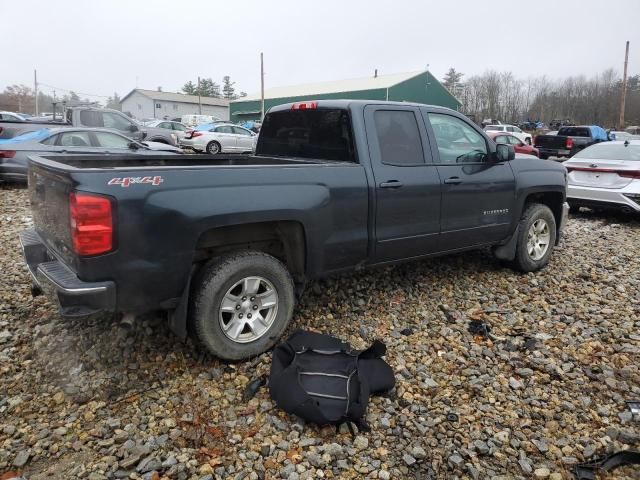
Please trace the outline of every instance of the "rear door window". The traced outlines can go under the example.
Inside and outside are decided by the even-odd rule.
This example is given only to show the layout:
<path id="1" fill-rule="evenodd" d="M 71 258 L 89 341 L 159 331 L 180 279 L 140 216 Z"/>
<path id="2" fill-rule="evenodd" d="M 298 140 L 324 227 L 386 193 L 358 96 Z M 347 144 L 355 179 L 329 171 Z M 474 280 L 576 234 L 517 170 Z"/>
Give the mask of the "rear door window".
<path id="1" fill-rule="evenodd" d="M 390 110 L 377 110 L 374 115 L 374 119 L 381 157 L 382 164 L 401 166 L 419 165 L 424 164 L 424 156 L 420 133 L 414 111 Z"/>
<path id="2" fill-rule="evenodd" d="M 220 126 L 215 129 L 216 134 L 217 133 L 230 134 L 234 133 L 232 127 L 230 126 Z"/>
<path id="3" fill-rule="evenodd" d="M 256 151 L 257 155 L 267 155 L 341 161 L 356 161 L 352 132 L 351 122 L 347 111 L 343 109 L 323 108 L 316 109 L 292 110 L 271 112 L 266 116 L 261 128 Z"/>

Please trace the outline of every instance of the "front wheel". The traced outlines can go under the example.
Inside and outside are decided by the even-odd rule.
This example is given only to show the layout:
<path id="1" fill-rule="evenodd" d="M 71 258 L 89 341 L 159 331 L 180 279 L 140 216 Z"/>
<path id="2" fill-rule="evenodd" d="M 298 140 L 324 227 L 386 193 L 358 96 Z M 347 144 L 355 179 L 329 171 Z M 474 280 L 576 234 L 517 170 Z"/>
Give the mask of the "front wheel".
<path id="1" fill-rule="evenodd" d="M 556 238 L 556 224 L 554 215 L 550 208 L 542 204 L 529 204 L 525 209 L 520 221 L 517 234 L 518 236 L 514 263 L 514 267 L 519 270 L 525 272 L 530 272 L 539 270 L 543 268 L 548 264 Z"/>
<path id="2" fill-rule="evenodd" d="M 195 289 L 191 311 L 191 321 L 198 341 L 213 355 L 226 360 L 242 360 L 262 353 L 273 346 L 285 330 L 292 316 L 295 299 L 293 280 L 286 268 L 279 260 L 263 252 L 250 251 L 226 255 L 212 261 L 204 267 L 195 283 Z"/>

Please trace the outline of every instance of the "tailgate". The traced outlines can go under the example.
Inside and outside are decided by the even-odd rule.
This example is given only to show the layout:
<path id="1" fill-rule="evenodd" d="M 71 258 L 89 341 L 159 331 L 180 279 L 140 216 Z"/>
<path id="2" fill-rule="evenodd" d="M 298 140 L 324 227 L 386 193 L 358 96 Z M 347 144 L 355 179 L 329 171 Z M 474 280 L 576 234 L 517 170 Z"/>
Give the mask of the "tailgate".
<path id="1" fill-rule="evenodd" d="M 535 147 L 550 149 L 564 149 L 566 146 L 566 141 L 567 137 L 563 136 L 551 135 L 543 135 L 541 136 L 537 136 L 534 141 Z"/>
<path id="2" fill-rule="evenodd" d="M 71 235 L 69 215 L 69 196 L 71 189 L 71 179 L 62 172 L 53 171 L 44 166 L 30 162 L 28 178 L 30 200 L 35 229 L 51 252 L 56 254 L 68 264 L 72 264 L 74 257 L 72 250 Z"/>

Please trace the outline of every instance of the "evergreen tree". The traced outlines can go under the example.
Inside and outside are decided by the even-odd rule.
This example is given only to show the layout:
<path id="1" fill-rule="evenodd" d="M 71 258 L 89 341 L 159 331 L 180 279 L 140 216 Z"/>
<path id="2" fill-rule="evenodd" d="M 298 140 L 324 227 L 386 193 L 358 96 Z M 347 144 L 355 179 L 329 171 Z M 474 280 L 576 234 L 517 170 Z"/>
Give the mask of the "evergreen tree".
<path id="1" fill-rule="evenodd" d="M 190 80 L 183 85 L 182 90 L 185 94 L 192 95 L 197 95 L 197 86 Z"/>
<path id="2" fill-rule="evenodd" d="M 462 86 L 461 80 L 464 74 L 456 71 L 455 68 L 450 68 L 446 74 L 442 82 L 444 87 L 451 93 L 455 95 L 461 90 Z"/>
<path id="3" fill-rule="evenodd" d="M 108 108 L 116 110 L 121 110 L 120 100 L 121 102 L 121 100 L 117 92 L 114 92 L 113 96 L 108 97 L 106 108 Z"/>
<path id="4" fill-rule="evenodd" d="M 223 87 L 222 89 L 224 98 L 227 99 L 234 99 L 238 97 L 235 94 L 235 88 L 232 86 L 236 83 L 230 80 L 230 76 L 224 76 L 223 79 Z"/>

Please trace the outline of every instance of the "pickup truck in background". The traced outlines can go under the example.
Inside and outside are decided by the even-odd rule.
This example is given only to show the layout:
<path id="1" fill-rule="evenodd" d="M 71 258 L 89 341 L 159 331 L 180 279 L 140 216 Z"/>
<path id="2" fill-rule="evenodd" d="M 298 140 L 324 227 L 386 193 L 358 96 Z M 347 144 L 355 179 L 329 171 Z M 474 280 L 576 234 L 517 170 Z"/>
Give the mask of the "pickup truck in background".
<path id="1" fill-rule="evenodd" d="M 565 126 L 560 127 L 556 135 L 539 135 L 534 138 L 534 146 L 538 149 L 541 159 L 547 159 L 550 157 L 569 158 L 579 151 L 593 144 L 609 140 L 607 133 L 603 128 L 596 126 Z"/>
<path id="2" fill-rule="evenodd" d="M 136 121 L 119 111 L 110 109 L 94 107 L 71 107 L 66 110 L 64 120 L 59 121 L 43 120 L 30 120 L 26 122 L 0 120 L 0 139 L 10 139 L 21 134 L 46 128 L 83 127 L 100 128 L 107 128 L 115 130 L 137 141 L 148 141 L 164 143 L 175 146 L 177 145 L 177 136 L 169 130 L 162 128 L 147 127 L 137 123 Z"/>
<path id="3" fill-rule="evenodd" d="M 150 311 L 167 311 L 170 327 L 183 339 L 189 329 L 209 352 L 224 359 L 236 360 L 254 356 L 273 346 L 291 320 L 296 296 L 309 280 L 342 272 L 491 246 L 494 256 L 521 271 L 532 272 L 545 267 L 558 240 L 569 208 L 566 202 L 566 169 L 559 163 L 517 158 L 511 145 L 496 145 L 482 130 L 457 111 L 419 104 L 354 100 L 323 100 L 274 106 L 264 119 L 255 155 L 179 156 L 54 156 L 30 157 L 29 188 L 35 227 L 20 234 L 24 256 L 36 286 L 56 295 L 63 315 L 82 316 L 104 311 L 132 316 Z"/>

